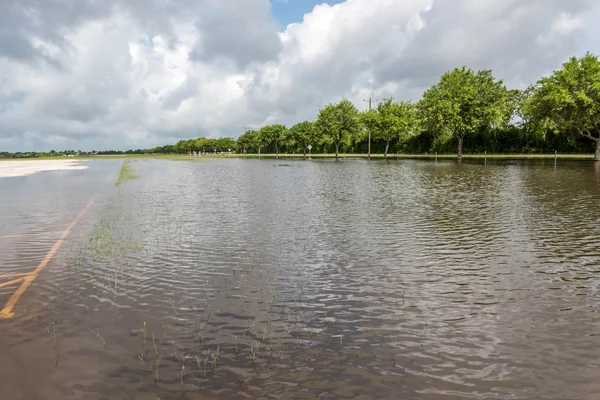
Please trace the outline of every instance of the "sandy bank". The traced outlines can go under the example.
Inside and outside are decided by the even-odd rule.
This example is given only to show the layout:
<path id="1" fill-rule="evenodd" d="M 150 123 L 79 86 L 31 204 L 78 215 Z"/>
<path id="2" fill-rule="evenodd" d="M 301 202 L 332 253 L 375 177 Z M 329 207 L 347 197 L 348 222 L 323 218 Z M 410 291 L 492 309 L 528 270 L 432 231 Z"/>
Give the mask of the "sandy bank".
<path id="1" fill-rule="evenodd" d="M 0 178 L 23 176 L 30 175 L 44 171 L 67 170 L 78 170 L 87 169 L 88 165 L 82 164 L 80 160 L 22 160 L 14 161 L 4 161 L 0 162 Z"/>

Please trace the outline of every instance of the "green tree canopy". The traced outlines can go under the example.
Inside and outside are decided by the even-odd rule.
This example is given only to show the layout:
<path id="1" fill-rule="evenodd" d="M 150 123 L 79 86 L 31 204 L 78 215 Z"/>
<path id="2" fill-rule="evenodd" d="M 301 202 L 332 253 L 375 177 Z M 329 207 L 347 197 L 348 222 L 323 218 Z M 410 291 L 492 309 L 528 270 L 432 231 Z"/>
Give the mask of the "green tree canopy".
<path id="1" fill-rule="evenodd" d="M 252 147 L 256 148 L 259 155 L 260 157 L 261 148 L 262 148 L 264 144 L 259 131 L 255 130 L 250 130 L 245 133 L 248 142 Z"/>
<path id="2" fill-rule="evenodd" d="M 288 137 L 287 134 L 287 129 L 284 125 L 278 124 L 272 124 L 264 127 L 260 129 L 259 133 L 263 142 L 264 146 L 274 145 L 276 152 L 276 157 L 278 158 L 279 151 L 282 146 L 286 143 Z"/>
<path id="3" fill-rule="evenodd" d="M 218 151 L 223 152 L 229 152 L 230 150 L 234 150 L 236 147 L 236 140 L 232 138 L 226 137 L 222 137 L 220 138 L 214 139 L 214 146 Z"/>
<path id="4" fill-rule="evenodd" d="M 304 158 L 306 158 L 306 150 L 309 145 L 314 145 L 319 137 L 319 132 L 314 122 L 304 121 L 295 125 L 290 128 L 290 136 L 297 144 L 301 146 L 303 150 Z"/>
<path id="5" fill-rule="evenodd" d="M 427 90 L 417 105 L 426 129 L 444 137 L 454 136 L 458 142 L 458 157 L 461 158 L 464 138 L 473 135 L 483 128 L 499 126 L 508 122 L 512 114 L 512 101 L 511 94 L 502 81 L 494 78 L 490 70 L 481 70 L 476 72 L 463 66 L 443 74 L 439 83 Z"/>
<path id="6" fill-rule="evenodd" d="M 551 76 L 540 79 L 532 89 L 532 95 L 524 105 L 524 112 L 531 120 L 550 128 L 555 128 L 567 134 L 572 133 L 583 136 L 595 142 L 595 160 L 600 160 L 600 62 L 597 56 L 589 53 L 580 58 L 573 57 L 563 64 L 562 68 L 553 72 Z"/>
<path id="7" fill-rule="evenodd" d="M 415 105 L 409 101 L 394 102 L 391 97 L 378 104 L 377 108 L 368 111 L 362 114 L 362 119 L 365 126 L 373 132 L 374 138 L 384 140 L 386 144 L 384 157 L 387 158 L 390 142 L 395 139 L 400 140 L 404 138 L 417 129 L 418 123 L 417 115 Z"/>
<path id="8" fill-rule="evenodd" d="M 239 136 L 236 142 L 236 147 L 239 153 L 246 153 L 248 148 L 253 146 L 250 135 L 248 135 L 248 131 L 245 132 L 245 133 Z"/>
<path id="9" fill-rule="evenodd" d="M 319 129 L 323 134 L 331 139 L 335 147 L 336 159 L 339 157 L 339 149 L 340 145 L 344 139 L 357 134 L 360 129 L 359 113 L 355 106 L 347 98 L 336 104 L 331 104 L 320 110 L 317 121 L 317 125 Z"/>
<path id="10" fill-rule="evenodd" d="M 180 140 L 175 146 L 177 154 L 178 153 L 186 153 L 190 151 L 191 149 L 191 142 L 187 140 Z"/>
<path id="11" fill-rule="evenodd" d="M 209 139 L 205 137 L 201 137 L 194 140 L 195 144 L 194 145 L 194 150 L 196 151 L 200 151 L 205 152 L 207 149 L 210 150 L 212 146 L 211 147 L 210 139 Z"/>

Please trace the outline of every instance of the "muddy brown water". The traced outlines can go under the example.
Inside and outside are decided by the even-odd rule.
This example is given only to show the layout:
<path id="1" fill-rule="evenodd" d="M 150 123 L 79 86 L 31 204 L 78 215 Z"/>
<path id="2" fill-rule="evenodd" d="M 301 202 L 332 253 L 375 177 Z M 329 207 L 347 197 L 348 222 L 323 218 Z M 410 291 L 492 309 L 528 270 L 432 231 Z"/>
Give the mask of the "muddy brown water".
<path id="1" fill-rule="evenodd" d="M 16 235 L 63 231 L 95 194 L 97 198 L 15 306 L 13 319 L 0 320 L 0 398 L 5 399 L 256 399 L 600 399 L 600 170 L 592 163 L 521 163 L 475 164 L 448 162 L 404 161 L 397 162 L 252 160 L 235 159 L 195 161 L 141 160 L 130 162 L 140 178 L 114 185 L 122 160 L 92 161 L 88 170 L 53 172 L 0 180 L 0 237 L 0 258 L 0 275 L 33 271 L 61 235 Z M 1 308 L 19 285 L 0 287 Z"/>

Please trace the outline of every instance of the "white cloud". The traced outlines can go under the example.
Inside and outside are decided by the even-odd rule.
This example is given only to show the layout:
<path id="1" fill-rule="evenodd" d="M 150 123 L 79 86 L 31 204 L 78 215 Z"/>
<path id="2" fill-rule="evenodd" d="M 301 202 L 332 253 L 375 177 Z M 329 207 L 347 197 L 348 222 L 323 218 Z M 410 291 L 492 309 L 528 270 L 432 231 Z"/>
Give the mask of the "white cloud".
<path id="1" fill-rule="evenodd" d="M 267 0 L 202 0 L 197 2 L 150 0 L 65 1 L 0 0 L 0 8 L 6 11 L 0 17 L 0 71 L 0 150 L 47 150 L 51 148 L 130 148 L 147 147 L 201 135 L 238 135 L 245 126 L 257 127 L 265 123 L 280 122 L 288 124 L 315 117 L 319 107 L 347 96 L 359 107 L 366 108 L 363 98 L 389 96 L 417 99 L 425 88 L 436 81 L 442 72 L 462 64 L 475 68 L 489 68 L 513 86 L 522 86 L 557 67 L 571 54 L 600 50 L 596 40 L 597 26 L 588 16 L 599 14 L 595 2 L 584 0 L 455 0 L 350 0 L 334 6 L 320 5 L 302 19 L 279 33 Z"/>
<path id="2" fill-rule="evenodd" d="M 549 31 L 538 36 L 537 41 L 541 46 L 553 46 L 556 40 L 560 40 L 560 37 L 571 34 L 574 30 L 580 30 L 584 28 L 585 24 L 583 16 L 574 16 L 569 13 L 562 12 L 555 20 L 552 24 Z"/>

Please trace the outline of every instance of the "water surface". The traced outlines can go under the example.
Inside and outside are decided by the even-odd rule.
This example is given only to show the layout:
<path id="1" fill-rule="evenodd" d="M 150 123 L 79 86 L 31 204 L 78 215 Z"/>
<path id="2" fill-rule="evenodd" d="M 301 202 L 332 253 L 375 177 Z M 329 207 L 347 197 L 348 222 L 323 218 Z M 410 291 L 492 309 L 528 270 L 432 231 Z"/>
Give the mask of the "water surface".
<path id="1" fill-rule="evenodd" d="M 18 303 L 14 319 L 0 321 L 1 386 L 5 398 L 70 399 L 240 398 L 489 399 L 595 399 L 600 397 L 600 171 L 591 163 L 564 163 L 556 168 L 546 163 L 457 164 L 453 162 L 401 161 L 396 162 L 255 160 L 233 159 L 188 161 L 146 160 L 131 162 L 140 178 L 101 188 L 103 180 L 115 178 L 120 161 L 98 161 L 87 170 L 44 174 L 0 182 L 3 199 L 0 209 L 0 235 L 63 229 L 96 192 L 100 199 Z M 0 273 L 34 268 L 57 238 L 27 237 L 0 239 Z M 0 288 L 3 301 L 15 288 Z M 9 184 L 19 188 L 5 196 Z"/>

